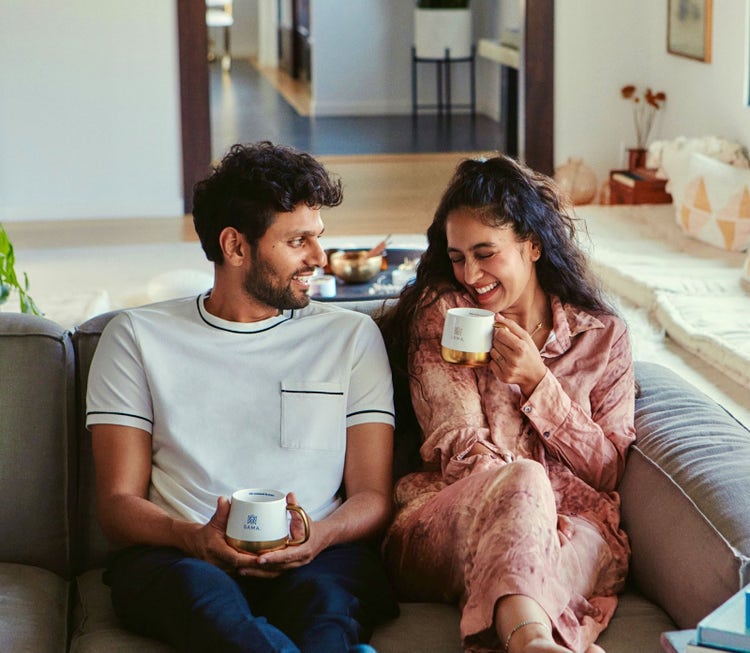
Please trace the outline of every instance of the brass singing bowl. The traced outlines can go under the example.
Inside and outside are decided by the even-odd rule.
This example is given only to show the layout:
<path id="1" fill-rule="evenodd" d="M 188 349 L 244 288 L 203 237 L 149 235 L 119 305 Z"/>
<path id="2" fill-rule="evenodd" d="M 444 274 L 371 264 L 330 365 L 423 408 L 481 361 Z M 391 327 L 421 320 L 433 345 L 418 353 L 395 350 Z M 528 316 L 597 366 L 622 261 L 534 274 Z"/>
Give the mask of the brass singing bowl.
<path id="1" fill-rule="evenodd" d="M 368 256 L 368 250 L 339 250 L 329 254 L 329 266 L 333 274 L 341 280 L 347 283 L 364 283 L 373 279 L 381 270 L 383 259 L 383 255 Z"/>

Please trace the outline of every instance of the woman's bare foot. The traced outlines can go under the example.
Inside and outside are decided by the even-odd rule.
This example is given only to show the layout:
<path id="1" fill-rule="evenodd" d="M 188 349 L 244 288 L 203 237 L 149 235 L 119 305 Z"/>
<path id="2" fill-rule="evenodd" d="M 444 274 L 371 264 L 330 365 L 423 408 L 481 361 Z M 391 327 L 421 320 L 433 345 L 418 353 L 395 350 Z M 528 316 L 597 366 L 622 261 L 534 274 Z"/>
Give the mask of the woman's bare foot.
<path id="1" fill-rule="evenodd" d="M 539 604 L 529 597 L 522 595 L 506 595 L 499 600 L 495 607 L 495 626 L 498 636 L 507 648 L 506 653 L 573 653 L 570 649 L 558 644 L 554 641 L 550 620 Z M 605 653 L 603 649 L 596 644 L 591 644 L 584 653 Z"/>

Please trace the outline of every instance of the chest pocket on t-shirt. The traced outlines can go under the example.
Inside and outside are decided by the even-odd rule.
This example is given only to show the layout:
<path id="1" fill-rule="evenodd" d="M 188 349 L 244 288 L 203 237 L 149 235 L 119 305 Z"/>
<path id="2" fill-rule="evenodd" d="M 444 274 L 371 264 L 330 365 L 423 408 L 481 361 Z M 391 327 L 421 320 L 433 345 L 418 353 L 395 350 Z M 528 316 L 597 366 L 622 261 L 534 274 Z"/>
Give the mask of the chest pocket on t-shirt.
<path id="1" fill-rule="evenodd" d="M 332 382 L 281 381 L 281 446 L 287 448 L 326 451 L 344 451 L 346 438 L 346 405 L 343 385 Z"/>

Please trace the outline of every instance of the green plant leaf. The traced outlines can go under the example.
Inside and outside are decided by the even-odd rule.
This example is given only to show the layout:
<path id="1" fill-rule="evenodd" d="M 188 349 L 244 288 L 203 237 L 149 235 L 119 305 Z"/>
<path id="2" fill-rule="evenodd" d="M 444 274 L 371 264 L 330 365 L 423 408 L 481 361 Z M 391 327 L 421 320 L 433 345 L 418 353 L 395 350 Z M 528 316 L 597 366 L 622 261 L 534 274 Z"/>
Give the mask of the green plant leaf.
<path id="1" fill-rule="evenodd" d="M 19 296 L 19 303 L 21 312 L 42 315 L 37 305 L 28 293 L 30 283 L 27 275 L 24 271 L 23 280 L 23 285 L 20 284 L 15 270 L 15 256 L 12 244 L 2 224 L 0 224 L 0 303 L 6 302 L 12 289 L 17 289 Z"/>

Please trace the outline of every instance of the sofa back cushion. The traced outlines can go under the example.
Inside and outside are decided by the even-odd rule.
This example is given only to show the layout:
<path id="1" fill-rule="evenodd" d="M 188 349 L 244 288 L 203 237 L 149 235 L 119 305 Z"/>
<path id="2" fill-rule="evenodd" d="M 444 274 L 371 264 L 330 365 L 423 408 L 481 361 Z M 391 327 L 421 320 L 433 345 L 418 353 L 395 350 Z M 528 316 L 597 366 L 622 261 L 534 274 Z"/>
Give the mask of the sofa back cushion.
<path id="1" fill-rule="evenodd" d="M 630 538 L 632 550 L 631 574 L 641 592 L 666 610 L 680 628 L 694 628 L 697 621 L 718 606 L 750 581 L 750 490 L 750 432 L 715 402 L 670 370 L 657 364 L 636 362 L 636 377 L 641 387 L 641 396 L 636 400 L 635 415 L 637 442 L 631 449 L 620 489 L 623 525 Z"/>
<path id="2" fill-rule="evenodd" d="M 73 493 L 68 481 L 74 477 L 69 435 L 74 430 L 74 360 L 70 334 L 54 322 L 37 316 L 0 312 L 0 492 L 3 498 L 0 504 L 0 561 L 27 564 L 46 568 L 67 578 L 70 574 L 71 554 L 70 541 Z"/>
<path id="3" fill-rule="evenodd" d="M 86 396 L 89 370 L 94 353 L 103 329 L 118 312 L 114 311 L 99 315 L 87 321 L 79 327 L 73 335 L 76 362 L 78 419 L 76 429 L 78 460 L 79 489 L 76 512 L 77 535 L 75 569 L 78 574 L 90 568 L 102 566 L 111 548 L 100 527 L 96 515 L 95 477 L 91 441 L 91 434 L 86 428 Z"/>

